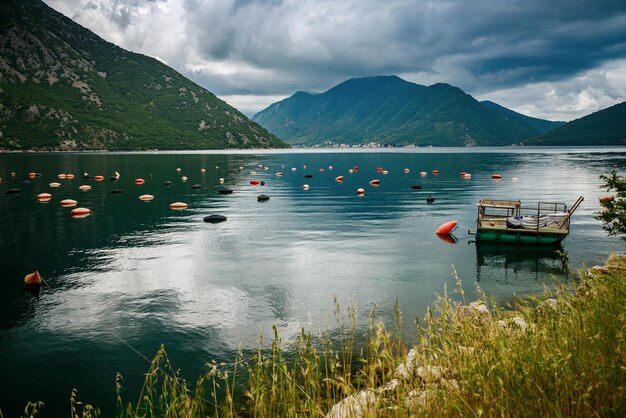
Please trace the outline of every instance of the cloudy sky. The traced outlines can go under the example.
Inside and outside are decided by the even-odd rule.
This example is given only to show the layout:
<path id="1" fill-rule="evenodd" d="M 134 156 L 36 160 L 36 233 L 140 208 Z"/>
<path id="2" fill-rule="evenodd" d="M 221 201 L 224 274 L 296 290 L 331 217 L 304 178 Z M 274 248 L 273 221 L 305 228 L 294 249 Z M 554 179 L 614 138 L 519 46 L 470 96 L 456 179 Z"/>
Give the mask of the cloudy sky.
<path id="1" fill-rule="evenodd" d="M 376 75 L 397 75 L 409 81 L 427 85 L 442 81 L 455 85 L 479 99 L 489 99 L 527 115 L 554 120 L 571 120 L 626 100 L 626 0 L 222 0 L 44 0 L 47 4 L 108 40 L 126 49 L 158 58 L 250 116 L 268 105 L 291 95 L 296 91 L 322 92 L 349 78 Z"/>

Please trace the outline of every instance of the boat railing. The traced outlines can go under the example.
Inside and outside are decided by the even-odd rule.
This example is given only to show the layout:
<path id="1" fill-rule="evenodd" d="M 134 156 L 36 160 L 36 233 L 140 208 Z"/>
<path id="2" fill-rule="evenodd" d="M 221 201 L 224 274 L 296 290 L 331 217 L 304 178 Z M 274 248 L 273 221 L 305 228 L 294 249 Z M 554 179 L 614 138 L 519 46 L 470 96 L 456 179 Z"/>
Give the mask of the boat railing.
<path id="1" fill-rule="evenodd" d="M 559 202 L 538 202 L 536 206 L 529 207 L 519 206 L 496 205 L 490 204 L 479 205 L 479 221 L 486 222 L 500 221 L 505 220 L 505 230 L 515 230 L 519 229 L 539 231 L 544 228 L 548 228 L 562 230 L 567 233 L 569 230 L 571 216 L 584 199 L 581 195 L 569 211 L 566 204 Z"/>

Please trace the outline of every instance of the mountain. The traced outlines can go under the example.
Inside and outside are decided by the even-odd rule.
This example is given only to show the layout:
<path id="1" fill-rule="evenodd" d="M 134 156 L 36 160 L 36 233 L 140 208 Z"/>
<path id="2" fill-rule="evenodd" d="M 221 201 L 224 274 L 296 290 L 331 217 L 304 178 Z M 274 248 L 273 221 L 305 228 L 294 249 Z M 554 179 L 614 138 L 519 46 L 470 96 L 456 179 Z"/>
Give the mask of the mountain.
<path id="1" fill-rule="evenodd" d="M 0 149 L 18 150 L 147 149 L 183 149 L 285 147 L 284 143 L 211 93 L 155 59 L 127 51 L 108 42 L 37 0 L 0 0 Z"/>
<path id="2" fill-rule="evenodd" d="M 551 121 L 527 116 L 514 111 L 491 101 L 481 101 L 480 103 L 493 110 L 499 111 L 505 115 L 505 116 L 514 120 L 519 124 L 526 125 L 532 130 L 536 131 L 536 135 L 542 135 L 565 124 L 567 122 L 557 121 Z"/>
<path id="3" fill-rule="evenodd" d="M 626 102 L 622 102 L 603 110 L 601 110 L 570 122 L 537 138 L 532 138 L 524 141 L 524 145 L 626 145 Z"/>
<path id="4" fill-rule="evenodd" d="M 254 120 L 290 144 L 300 145 L 361 144 L 369 143 L 425 146 L 429 145 L 446 146 L 504 145 L 515 144 L 541 133 L 531 124 L 518 117 L 513 118 L 499 110 L 491 109 L 456 87 L 440 83 L 428 87 L 405 81 L 396 76 L 376 76 L 348 80 L 321 94 L 298 92 L 292 96 L 274 104 L 253 116 Z"/>

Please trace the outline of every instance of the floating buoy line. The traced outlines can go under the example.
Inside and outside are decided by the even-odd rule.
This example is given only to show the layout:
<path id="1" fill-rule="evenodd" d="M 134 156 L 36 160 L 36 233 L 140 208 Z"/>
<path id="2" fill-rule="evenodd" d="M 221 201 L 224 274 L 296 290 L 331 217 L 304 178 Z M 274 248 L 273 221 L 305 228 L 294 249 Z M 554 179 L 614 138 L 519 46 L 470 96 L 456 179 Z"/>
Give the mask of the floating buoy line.
<path id="1" fill-rule="evenodd" d="M 62 207 L 76 207 L 70 211 L 72 217 L 83 217 L 88 216 L 92 213 L 89 208 L 77 207 L 78 202 L 73 199 L 63 199 L 58 202 Z M 445 229 L 450 227 L 450 231 L 456 227 L 456 221 L 450 221 L 437 229 L 436 235 L 446 235 Z M 81 179 L 101 182 L 106 178 L 102 174 L 94 175 L 84 172 Z M 222 222 L 226 220 L 226 216 L 215 214 L 204 218 L 205 222 Z M 53 199 L 52 193 L 43 192 L 36 195 L 37 200 L 44 203 Z M 174 210 L 186 209 L 190 206 L 184 202 L 174 202 L 169 204 L 170 208 Z M 62 180 L 73 180 L 76 176 L 72 173 L 60 173 L 55 176 Z M 262 186 L 266 184 L 264 180 L 253 178 L 248 181 L 251 186 Z M 146 202 L 154 200 L 155 196 L 151 194 L 141 194 L 138 199 Z M 27 173 L 27 177 L 34 180 L 44 176 L 40 173 L 31 171 Z M 233 190 L 227 187 L 217 189 L 218 194 L 225 195 L 232 194 Z M 346 170 L 348 174 L 357 176 L 359 168 L 357 164 Z M 93 188 L 89 183 L 76 186 L 80 191 L 88 191 Z M 334 165 L 328 165 L 327 168 L 318 166 L 317 171 L 322 174 L 327 170 L 334 170 Z M 265 202 L 271 199 L 269 195 L 262 194 L 257 196 L 257 201 Z M 389 171 L 380 166 L 375 168 L 375 172 L 388 176 Z M 5 194 L 19 194 L 21 189 L 15 188 L 5 189 Z M 314 178 L 312 174 L 306 172 L 307 166 L 302 164 L 303 176 L 308 179 Z M 284 170 L 288 170 L 286 174 L 296 173 L 298 169 L 294 164 L 290 168 L 280 167 Z M 461 170 L 460 177 L 466 180 L 472 178 L 472 174 Z M 338 183 L 343 183 L 347 178 L 343 175 L 335 175 L 334 180 Z M 134 184 L 141 185 L 147 183 L 144 178 L 138 177 L 133 180 Z M 119 172 L 114 171 L 114 175 L 110 176 L 110 181 L 118 181 L 121 177 Z M 368 182 L 372 186 L 377 187 L 381 185 L 380 179 L 373 179 Z M 356 195 L 361 197 L 365 195 L 365 189 L 359 186 L 356 190 Z M 498 173 L 490 174 L 491 180 L 499 180 L 504 177 Z M 432 195 L 428 195 L 425 201 L 429 204 L 435 203 L 436 198 Z M 51 188 L 59 188 L 63 185 L 58 182 L 51 182 L 47 184 Z M 409 187 L 413 190 L 421 190 L 424 186 L 420 184 L 414 184 Z M 110 194 L 120 194 L 124 191 L 118 188 L 110 190 Z M 191 189 L 199 189 L 203 188 L 202 184 L 196 183 L 191 185 Z M 275 171 L 274 177 L 284 177 L 284 171 Z M 411 169 L 407 167 L 402 169 L 403 174 L 411 174 Z M 300 187 L 304 190 L 309 190 L 312 185 L 304 184 Z M 419 171 L 419 177 L 427 177 L 428 173 L 424 171 Z M 259 169 L 268 170 L 271 168 L 260 163 Z M 172 182 L 167 180 L 162 183 L 166 186 L 172 186 Z M 249 170 L 248 175 L 257 175 L 256 170 Z M 440 171 L 435 169 L 431 171 L 433 175 L 439 175 Z M 189 178 L 186 176 L 180 176 L 181 181 L 186 182 Z M 218 178 L 218 184 L 224 184 L 225 178 Z M 243 172 L 247 167 L 239 166 L 239 172 Z M 206 174 L 206 168 L 201 168 L 199 173 Z M 176 172 L 181 173 L 183 169 L 177 166 Z M 519 177 L 511 177 L 511 181 L 517 181 Z M 28 184 L 31 180 L 23 180 L 21 183 Z M 11 172 L 11 177 L 16 177 L 16 172 Z M 228 170 L 228 172 L 235 172 L 235 170 Z M 219 169 L 219 165 L 214 168 Z M 152 179 L 152 174 L 148 177 Z"/>

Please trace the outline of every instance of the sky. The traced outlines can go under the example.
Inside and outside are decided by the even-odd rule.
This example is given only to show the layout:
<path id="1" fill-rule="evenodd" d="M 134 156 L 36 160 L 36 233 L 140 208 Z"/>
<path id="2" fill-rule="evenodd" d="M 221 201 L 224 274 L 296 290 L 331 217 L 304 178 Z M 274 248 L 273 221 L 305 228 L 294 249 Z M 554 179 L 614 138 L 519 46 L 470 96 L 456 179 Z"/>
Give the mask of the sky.
<path id="1" fill-rule="evenodd" d="M 457 86 L 480 100 L 491 100 L 526 115 L 552 120 L 570 121 L 626 100 L 626 0 L 215 0 L 43 0 L 50 6 L 106 39 L 126 49 L 159 59 L 249 116 L 298 91 L 323 92 L 350 78 L 380 75 L 396 75 L 408 81 L 426 85 L 442 82 Z"/>

